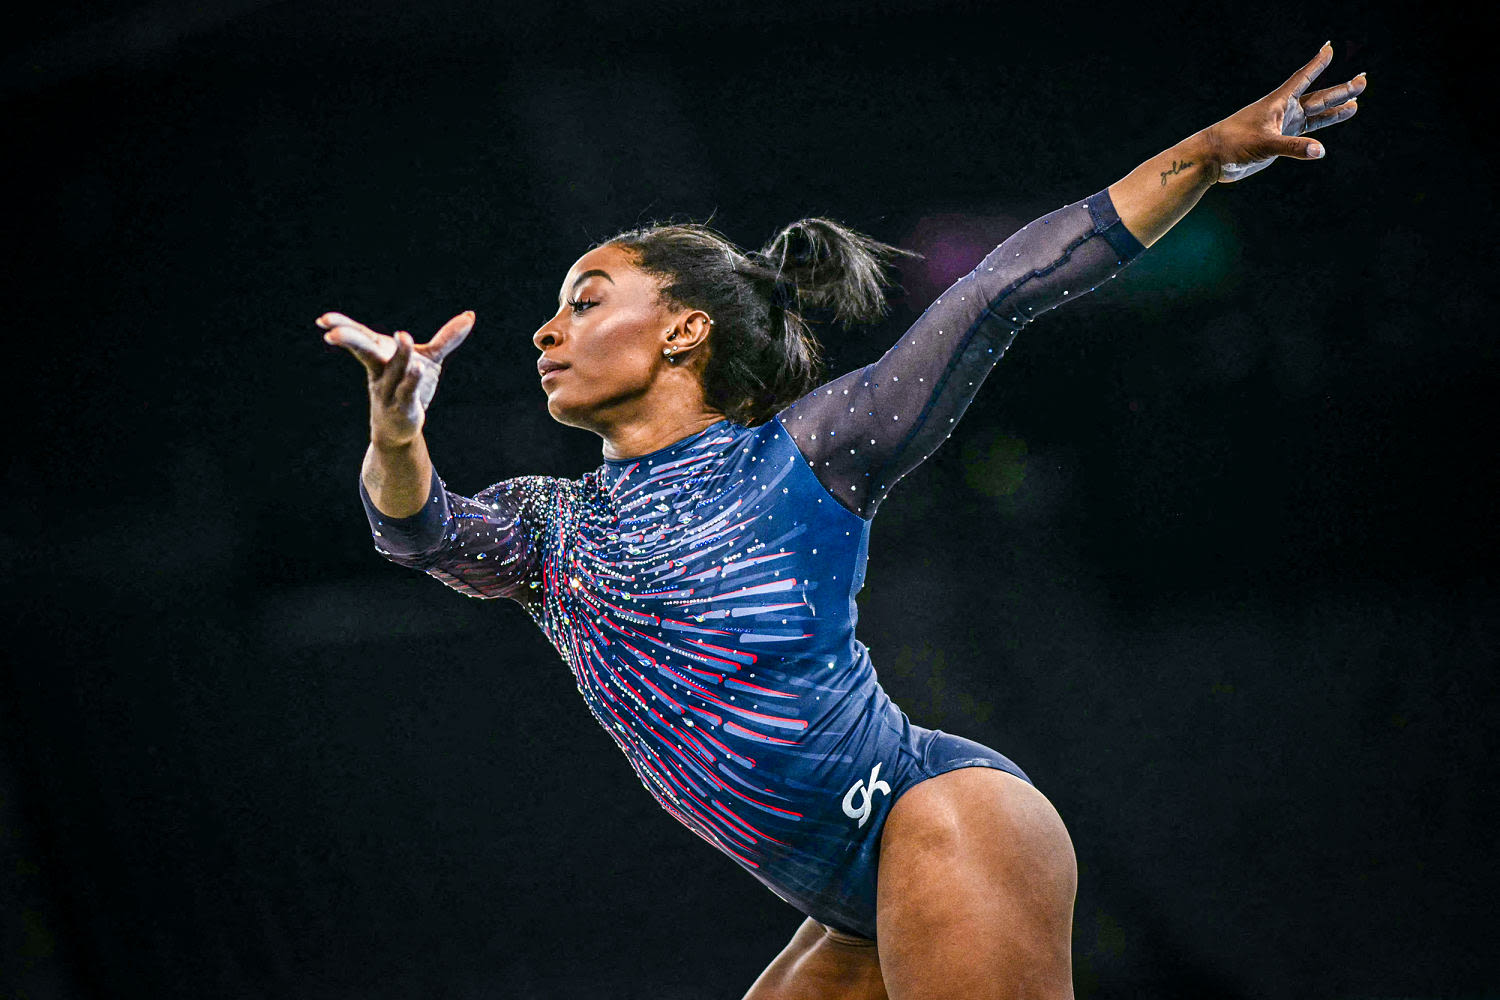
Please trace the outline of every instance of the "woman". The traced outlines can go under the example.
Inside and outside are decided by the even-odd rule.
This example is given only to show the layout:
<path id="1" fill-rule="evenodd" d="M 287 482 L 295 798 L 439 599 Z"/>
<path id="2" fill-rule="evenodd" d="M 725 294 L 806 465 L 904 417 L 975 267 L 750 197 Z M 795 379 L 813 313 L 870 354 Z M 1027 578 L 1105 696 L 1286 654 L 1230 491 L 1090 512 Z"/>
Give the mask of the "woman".
<path id="1" fill-rule="evenodd" d="M 1069 837 L 1055 810 L 1015 763 L 984 745 L 912 724 L 879 687 L 866 649 L 853 635 L 871 517 L 891 486 L 945 440 L 990 369 L 1029 319 L 1108 280 L 1173 226 L 1213 183 L 1240 180 L 1281 156 L 1316 160 L 1323 149 L 1301 134 L 1351 117 L 1365 79 L 1305 94 L 1333 56 L 1329 45 L 1273 93 L 1148 161 L 1108 188 L 1024 226 L 948 290 L 879 362 L 822 385 L 804 311 L 819 310 L 845 323 L 874 320 L 883 312 L 883 263 L 898 251 L 823 219 L 804 219 L 749 256 L 703 225 L 659 226 L 622 233 L 580 256 L 564 280 L 557 312 L 533 335 L 550 415 L 603 438 L 603 466 L 575 481 L 533 475 L 503 481 L 470 498 L 448 492 L 431 464 L 421 432 L 442 362 L 472 330 L 473 312 L 454 317 L 425 344 L 377 333 L 335 312 L 319 318 L 327 342 L 348 349 L 367 366 L 372 431 L 359 485 L 379 552 L 475 597 L 509 597 L 522 605 L 563 655 L 589 708 L 621 748 L 642 782 L 668 812 L 808 916 L 790 943 L 749 990 L 746 999 L 1071 997 L 1070 936 L 1077 867 Z"/>

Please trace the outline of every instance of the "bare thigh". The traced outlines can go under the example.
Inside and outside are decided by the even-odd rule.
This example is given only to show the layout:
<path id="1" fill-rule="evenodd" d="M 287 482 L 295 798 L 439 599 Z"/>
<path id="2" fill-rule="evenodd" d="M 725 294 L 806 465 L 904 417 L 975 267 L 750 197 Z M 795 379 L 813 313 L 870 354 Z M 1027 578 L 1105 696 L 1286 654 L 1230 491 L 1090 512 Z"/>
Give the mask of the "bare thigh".
<path id="1" fill-rule="evenodd" d="M 811 918 L 807 918 L 787 946 L 755 982 L 742 1000 L 888 1000 L 881 976 L 875 943 L 865 939 L 849 937 L 833 931 Z"/>
<path id="2" fill-rule="evenodd" d="M 1003 1000 L 1072 998 L 1071 965 L 1072 914 L 1077 882 L 1076 860 L 1068 833 L 1052 804 L 1031 785 L 1001 770 L 972 767 L 949 772 L 916 785 L 894 804 L 882 836 L 877 891 L 879 965 L 890 1000 Z"/>

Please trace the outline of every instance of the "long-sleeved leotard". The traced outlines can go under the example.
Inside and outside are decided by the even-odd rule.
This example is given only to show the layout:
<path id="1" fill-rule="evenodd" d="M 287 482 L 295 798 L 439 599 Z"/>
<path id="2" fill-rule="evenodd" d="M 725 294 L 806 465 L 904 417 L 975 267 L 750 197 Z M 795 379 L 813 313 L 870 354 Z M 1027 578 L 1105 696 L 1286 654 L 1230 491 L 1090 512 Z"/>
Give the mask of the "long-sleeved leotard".
<path id="1" fill-rule="evenodd" d="M 988 766 L 1026 775 L 1004 756 L 970 741 L 913 725 L 882 691 L 866 649 L 855 637 L 856 596 L 865 574 L 870 518 L 893 484 L 940 446 L 1018 330 L 1038 314 L 1090 291 L 1145 249 L 1120 221 L 1106 189 L 1022 227 L 942 295 L 880 360 L 820 387 L 755 428 L 724 420 L 647 456 L 605 462 L 576 481 L 529 475 L 501 482 L 469 498 L 449 492 L 435 472 L 428 504 L 408 519 L 385 518 L 360 486 L 378 550 L 390 560 L 426 571 L 463 594 L 517 600 L 563 655 L 590 710 L 615 740 L 644 785 L 667 811 L 803 912 L 840 930 L 875 937 L 875 873 L 880 833 L 891 806 L 909 786 L 955 767 Z"/>

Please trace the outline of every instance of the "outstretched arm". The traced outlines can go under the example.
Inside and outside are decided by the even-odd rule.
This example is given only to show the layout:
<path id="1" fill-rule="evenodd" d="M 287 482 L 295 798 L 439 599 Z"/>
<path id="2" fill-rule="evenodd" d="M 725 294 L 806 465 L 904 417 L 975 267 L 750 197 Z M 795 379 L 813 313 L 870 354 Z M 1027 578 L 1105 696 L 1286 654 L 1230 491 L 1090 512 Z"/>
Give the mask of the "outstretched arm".
<path id="1" fill-rule="evenodd" d="M 923 461 L 945 440 L 1016 333 L 1037 315 L 1087 293 L 1114 276 L 1181 219 L 1212 183 L 1238 180 L 1265 167 L 1278 156 L 1318 159 L 1322 149 L 1300 134 L 1351 117 L 1364 78 L 1304 97 L 1303 93 L 1332 56 L 1326 45 L 1316 58 L 1271 94 L 1147 161 L 1112 186 L 1025 225 L 940 296 L 880 360 L 820 387 L 777 414 L 828 491 L 853 512 L 868 519 L 896 481 Z"/>
<path id="2" fill-rule="evenodd" d="M 1322 159 L 1325 152 L 1321 142 L 1301 137 L 1310 132 L 1348 119 L 1358 111 L 1357 98 L 1366 88 L 1366 77 L 1362 72 L 1347 82 L 1308 95 L 1306 90 L 1332 59 L 1332 45 L 1326 42 L 1315 57 L 1270 94 L 1145 162 L 1108 189 L 1124 225 L 1149 248 L 1195 205 L 1212 184 L 1238 181 L 1269 166 L 1279 156 L 1308 160 Z"/>
<path id="3" fill-rule="evenodd" d="M 1032 221 L 992 251 L 972 271 L 944 292 L 879 360 L 816 389 L 776 415 L 831 495 L 860 517 L 869 518 L 897 480 L 923 461 L 945 440 L 1016 333 L 1040 313 L 1085 294 L 1135 259 L 1145 248 L 1119 219 L 1107 189 Z"/>
<path id="4" fill-rule="evenodd" d="M 337 312 L 317 318 L 327 343 L 347 349 L 366 367 L 370 410 L 370 440 L 358 487 L 376 549 L 391 562 L 423 570 L 461 593 L 483 598 L 506 597 L 529 603 L 540 580 L 543 527 L 548 499 L 559 481 L 533 475 L 497 483 L 471 498 L 448 491 L 432 466 L 422 432 L 445 357 L 465 340 L 475 321 L 471 311 L 453 318 L 428 343 L 417 345 L 404 330 L 392 336 L 381 334 Z"/>
<path id="5" fill-rule="evenodd" d="M 417 345 L 405 330 L 386 336 L 337 312 L 325 313 L 314 322 L 325 330 L 324 342 L 347 349 L 366 368 L 370 413 L 370 443 L 362 468 L 361 481 L 379 510 L 395 516 L 409 517 L 430 501 L 429 486 L 434 474 L 423 434 L 426 411 L 434 396 L 445 357 L 462 343 L 474 325 L 474 314 L 470 310 L 451 319 L 425 344 Z"/>

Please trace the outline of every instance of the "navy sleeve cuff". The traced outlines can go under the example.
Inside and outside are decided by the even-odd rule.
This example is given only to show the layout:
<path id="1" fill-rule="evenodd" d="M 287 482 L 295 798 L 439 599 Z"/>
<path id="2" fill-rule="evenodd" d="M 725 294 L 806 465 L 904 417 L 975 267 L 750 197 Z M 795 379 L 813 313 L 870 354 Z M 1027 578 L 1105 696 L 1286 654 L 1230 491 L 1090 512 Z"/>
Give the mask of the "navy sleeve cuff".
<path id="1" fill-rule="evenodd" d="M 398 556 L 412 556 L 432 551 L 440 546 L 450 514 L 445 487 L 434 469 L 428 499 L 421 510 L 409 517 L 393 518 L 382 513 L 374 504 L 363 484 L 362 474 L 359 480 L 359 491 L 377 548 L 386 553 Z"/>
<path id="2" fill-rule="evenodd" d="M 1086 200 L 1096 232 L 1105 238 L 1118 255 L 1121 265 L 1126 264 L 1145 251 L 1146 247 L 1127 229 L 1121 220 L 1106 187 Z"/>

